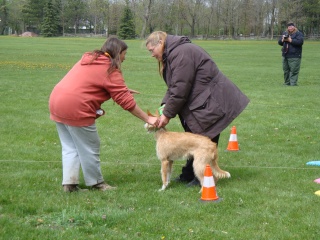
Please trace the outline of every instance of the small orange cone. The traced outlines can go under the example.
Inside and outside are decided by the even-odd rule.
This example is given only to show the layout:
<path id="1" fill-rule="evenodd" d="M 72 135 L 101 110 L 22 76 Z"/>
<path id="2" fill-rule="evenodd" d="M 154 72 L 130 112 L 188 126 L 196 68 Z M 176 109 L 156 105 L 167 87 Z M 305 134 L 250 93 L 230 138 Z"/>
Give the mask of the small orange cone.
<path id="1" fill-rule="evenodd" d="M 205 201 L 212 201 L 217 202 L 221 200 L 217 195 L 216 190 L 215 184 L 212 172 L 210 165 L 207 164 L 205 169 L 204 178 L 202 189 L 202 195 L 200 200 Z"/>
<path id="2" fill-rule="evenodd" d="M 237 139 L 236 127 L 234 125 L 231 130 L 231 132 L 228 145 L 226 150 L 229 151 L 239 151 L 239 147 Z"/>

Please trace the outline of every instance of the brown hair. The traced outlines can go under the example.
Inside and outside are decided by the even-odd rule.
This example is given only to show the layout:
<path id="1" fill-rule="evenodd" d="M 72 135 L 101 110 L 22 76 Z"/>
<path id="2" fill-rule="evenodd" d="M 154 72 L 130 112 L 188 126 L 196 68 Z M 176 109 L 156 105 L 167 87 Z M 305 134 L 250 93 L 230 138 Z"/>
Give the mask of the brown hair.
<path id="1" fill-rule="evenodd" d="M 109 74 L 110 74 L 117 69 L 121 71 L 121 62 L 120 55 L 123 51 L 127 50 L 128 47 L 126 43 L 116 37 L 109 37 L 103 45 L 100 50 L 94 50 L 92 53 L 93 57 L 91 61 L 92 63 L 96 58 L 97 60 L 98 56 L 103 55 L 109 56 L 111 61 L 111 65 L 107 72 L 109 76 Z"/>
<path id="2" fill-rule="evenodd" d="M 151 46 L 155 46 L 159 43 L 160 39 L 164 44 L 163 45 L 163 49 L 165 46 L 165 41 L 167 37 L 167 33 L 162 31 L 156 31 L 152 33 L 151 33 L 146 40 L 146 46 L 150 44 Z M 159 72 L 161 76 L 163 71 L 164 65 L 163 61 L 158 62 L 159 68 Z"/>

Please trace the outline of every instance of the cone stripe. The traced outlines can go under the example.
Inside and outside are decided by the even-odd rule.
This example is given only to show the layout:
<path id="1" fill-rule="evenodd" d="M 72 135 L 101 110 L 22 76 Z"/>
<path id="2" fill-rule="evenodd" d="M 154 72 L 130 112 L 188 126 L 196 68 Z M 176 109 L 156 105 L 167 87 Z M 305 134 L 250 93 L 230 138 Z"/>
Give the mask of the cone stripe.
<path id="1" fill-rule="evenodd" d="M 207 188 L 214 187 L 215 185 L 213 177 L 209 177 L 205 176 L 204 177 L 203 187 L 209 187 Z"/>
<path id="2" fill-rule="evenodd" d="M 235 134 L 230 134 L 229 142 L 230 141 L 237 141 L 237 135 Z"/>

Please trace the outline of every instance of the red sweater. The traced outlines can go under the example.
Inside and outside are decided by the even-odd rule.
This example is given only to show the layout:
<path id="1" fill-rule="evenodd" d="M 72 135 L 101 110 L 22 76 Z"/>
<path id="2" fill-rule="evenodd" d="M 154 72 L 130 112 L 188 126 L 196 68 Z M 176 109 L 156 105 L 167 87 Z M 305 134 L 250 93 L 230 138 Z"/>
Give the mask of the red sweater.
<path id="1" fill-rule="evenodd" d="M 116 70 L 107 77 L 107 71 L 110 66 L 110 59 L 103 55 L 100 56 L 90 64 L 92 57 L 89 53 L 85 53 L 82 57 L 65 76 L 54 88 L 50 96 L 49 104 L 50 114 L 50 118 L 55 121 L 63 123 L 72 126 L 89 126 L 94 124 L 96 117 L 97 119 L 96 110 L 101 109 L 101 104 L 111 98 L 125 110 L 133 110 L 136 105 L 133 95 L 130 93 L 128 88 L 120 71 Z"/>

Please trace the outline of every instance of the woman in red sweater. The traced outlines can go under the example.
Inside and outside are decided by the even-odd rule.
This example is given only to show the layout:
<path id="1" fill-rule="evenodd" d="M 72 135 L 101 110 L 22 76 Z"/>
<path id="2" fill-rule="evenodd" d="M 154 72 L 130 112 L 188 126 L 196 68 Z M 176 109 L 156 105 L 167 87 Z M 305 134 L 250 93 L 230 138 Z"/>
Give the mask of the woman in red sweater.
<path id="1" fill-rule="evenodd" d="M 129 89 L 126 85 L 121 70 L 121 64 L 125 59 L 128 46 L 124 42 L 114 37 L 110 37 L 103 45 L 101 49 L 85 53 L 82 57 L 65 76 L 54 88 L 50 96 L 49 104 L 50 114 L 50 118 L 55 121 L 62 147 L 63 179 L 62 184 L 65 192 L 72 192 L 78 190 L 80 166 L 82 168 L 85 184 L 95 189 L 104 191 L 115 188 L 104 182 L 100 167 L 100 141 L 95 124 L 95 120 L 99 117 L 104 114 L 101 104 L 110 99 L 135 116 L 143 121 L 153 125 L 158 125 L 158 119 L 147 115 L 136 103 L 133 96 L 134 91 Z"/>

